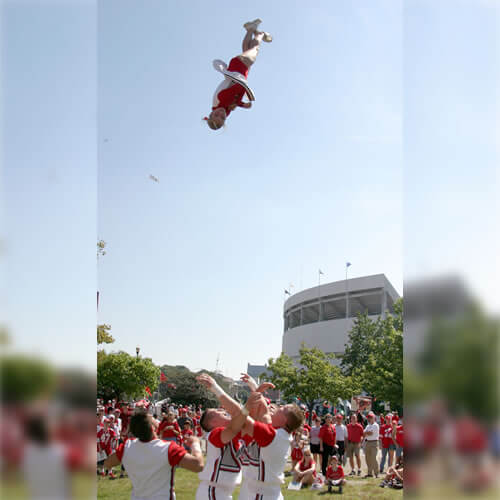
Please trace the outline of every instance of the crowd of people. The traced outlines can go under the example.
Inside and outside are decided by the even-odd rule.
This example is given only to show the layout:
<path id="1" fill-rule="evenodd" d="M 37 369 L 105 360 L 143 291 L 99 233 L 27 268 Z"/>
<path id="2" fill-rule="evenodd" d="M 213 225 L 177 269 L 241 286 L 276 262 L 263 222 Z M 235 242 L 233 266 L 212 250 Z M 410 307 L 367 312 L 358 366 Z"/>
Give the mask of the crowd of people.
<path id="1" fill-rule="evenodd" d="M 148 499 L 160 495 L 174 499 L 174 473 L 177 466 L 198 473 L 197 499 L 231 499 L 237 485 L 241 484 L 239 498 L 266 500 L 283 498 L 281 490 L 286 474 L 292 475 L 295 489 L 309 486 L 319 489 L 327 487 L 330 492 L 336 486 L 341 493 L 347 481 L 344 469 L 349 461 L 351 476 L 361 476 L 361 451 L 364 451 L 367 470 L 365 477 L 377 477 L 385 472 L 381 486 L 403 488 L 403 421 L 395 414 L 382 415 L 351 413 L 346 424 L 344 413 L 319 415 L 313 411 L 310 420 L 308 412 L 296 404 L 277 405 L 265 397 L 265 391 L 275 386 L 266 382 L 259 386 L 249 375 L 243 373 L 242 380 L 247 383 L 251 392 L 246 404 L 242 405 L 223 391 L 212 377 L 202 373 L 197 381 L 214 394 L 220 403 L 219 409 L 164 404 L 159 412 L 145 400 L 129 403 L 113 400 L 106 403 L 98 399 L 97 425 L 98 474 L 111 479 L 118 478 L 113 469 L 121 465 L 120 478 L 127 474 L 133 485 L 132 498 Z M 381 448 L 381 461 L 377 461 Z M 292 466 L 288 471 L 289 458 Z"/>
<path id="2" fill-rule="evenodd" d="M 338 412 L 333 415 L 328 413 L 322 417 L 313 412 L 312 417 L 313 427 L 305 423 L 294 433 L 291 452 L 292 467 L 291 472 L 294 477 L 294 482 L 321 487 L 324 482 L 330 487 L 338 485 L 340 493 L 346 482 L 344 468 L 349 462 L 351 476 L 360 476 L 362 467 L 361 451 L 364 451 L 367 472 L 364 477 L 377 477 L 385 472 L 387 462 L 387 474 L 381 484 L 382 487 L 402 488 L 402 474 L 395 474 L 395 470 L 403 469 L 403 439 L 404 433 L 402 421 L 397 414 L 390 413 L 386 415 L 369 412 L 365 417 L 359 412 L 350 414 L 347 425 L 344 421 L 344 413 Z M 379 450 L 381 450 L 380 463 L 378 460 Z M 309 416 L 306 411 L 306 421 Z"/>

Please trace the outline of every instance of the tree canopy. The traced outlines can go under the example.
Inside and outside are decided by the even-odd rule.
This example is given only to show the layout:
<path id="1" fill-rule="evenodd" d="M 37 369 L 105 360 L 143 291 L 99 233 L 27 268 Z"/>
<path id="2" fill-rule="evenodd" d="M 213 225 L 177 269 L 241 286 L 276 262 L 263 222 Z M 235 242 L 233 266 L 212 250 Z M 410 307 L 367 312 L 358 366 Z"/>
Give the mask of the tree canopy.
<path id="1" fill-rule="evenodd" d="M 349 334 L 349 339 L 341 363 L 343 373 L 354 377 L 361 382 L 362 388 L 377 399 L 389 402 L 392 408 L 401 408 L 403 400 L 403 303 L 401 298 L 394 304 L 394 314 L 387 314 L 384 318 L 380 317 L 375 320 L 370 319 L 367 313 L 358 315 Z"/>
<path id="2" fill-rule="evenodd" d="M 167 381 L 160 383 L 159 387 L 160 399 L 170 398 L 173 403 L 182 404 L 201 404 L 205 407 L 217 407 L 219 404 L 217 399 L 213 394 L 208 391 L 196 380 L 196 376 L 202 372 L 191 372 L 186 366 L 175 366 L 163 365 L 161 368 L 162 373 L 167 377 Z M 224 378 L 218 374 L 207 371 L 202 371 L 211 375 L 224 390 L 230 395 L 233 390 Z"/>
<path id="3" fill-rule="evenodd" d="M 104 343 L 108 344 L 113 343 L 116 341 L 110 333 L 111 327 L 111 325 L 106 324 L 102 324 L 97 326 L 97 344 L 99 345 Z"/>
<path id="4" fill-rule="evenodd" d="M 336 402 L 338 398 L 349 399 L 360 391 L 360 387 L 357 380 L 342 373 L 339 367 L 332 364 L 335 358 L 333 354 L 327 354 L 317 348 L 308 348 L 303 344 L 299 352 L 300 357 L 297 366 L 290 357 L 283 353 L 277 359 L 269 358 L 268 367 L 270 374 L 266 377 L 279 388 L 285 399 L 299 398 L 309 409 L 311 413 L 315 403 L 325 400 Z"/>
<path id="5" fill-rule="evenodd" d="M 43 360 L 19 354 L 15 355 L 5 356 L 0 359 L 0 382 L 2 401 L 6 403 L 28 402 L 38 398 L 51 396 L 56 386 L 57 381 L 55 369 L 48 363 Z"/>
<path id="6" fill-rule="evenodd" d="M 144 395 L 144 390 L 146 386 L 153 392 L 158 386 L 160 374 L 160 368 L 155 365 L 150 358 L 134 357 L 123 351 L 108 354 L 104 353 L 98 361 L 97 368 L 97 386 L 98 394 L 105 398 L 119 398 L 125 394 L 132 398 L 136 398 Z"/>

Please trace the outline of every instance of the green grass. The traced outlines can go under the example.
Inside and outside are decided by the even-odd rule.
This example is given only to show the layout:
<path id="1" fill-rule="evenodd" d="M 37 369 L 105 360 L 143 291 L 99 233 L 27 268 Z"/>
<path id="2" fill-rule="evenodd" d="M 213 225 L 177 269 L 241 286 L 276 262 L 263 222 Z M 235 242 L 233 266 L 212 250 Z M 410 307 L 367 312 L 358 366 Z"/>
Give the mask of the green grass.
<path id="1" fill-rule="evenodd" d="M 403 495 L 402 490 L 396 490 L 379 487 L 381 479 L 369 478 L 365 479 L 359 478 L 348 479 L 348 484 L 344 486 L 342 498 L 351 500 L 366 499 L 402 499 Z M 111 499 L 116 500 L 130 500 L 131 484 L 127 478 L 111 480 L 107 478 L 98 478 L 98 499 L 101 500 Z M 177 500 L 194 500 L 198 483 L 197 475 L 183 469 L 177 469 L 175 475 L 175 488 Z M 296 491 L 287 490 L 286 487 L 290 480 L 288 476 L 282 490 L 285 499 L 300 499 L 304 500 L 316 498 L 328 497 L 337 498 L 335 494 L 328 495 L 326 486 L 322 491 L 312 491 L 308 490 Z M 238 497 L 239 488 L 237 488 L 232 496 L 236 500 Z"/>

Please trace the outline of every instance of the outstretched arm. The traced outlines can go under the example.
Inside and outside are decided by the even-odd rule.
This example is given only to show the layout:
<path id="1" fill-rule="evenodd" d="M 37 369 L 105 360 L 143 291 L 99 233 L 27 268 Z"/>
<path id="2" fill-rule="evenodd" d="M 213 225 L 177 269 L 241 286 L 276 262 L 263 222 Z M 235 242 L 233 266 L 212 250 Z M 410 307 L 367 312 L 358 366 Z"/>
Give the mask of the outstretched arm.
<path id="1" fill-rule="evenodd" d="M 238 106 L 244 108 L 248 109 L 251 108 L 252 104 L 251 102 L 242 102 L 238 104 Z"/>
<path id="2" fill-rule="evenodd" d="M 233 417 L 235 417 L 239 415 L 241 411 L 241 405 L 228 395 L 225 392 L 210 375 L 206 374 L 201 374 L 195 378 L 216 396 L 220 403 L 227 412 Z"/>
<path id="3" fill-rule="evenodd" d="M 247 384 L 251 392 L 257 392 L 264 393 L 266 390 L 275 388 L 275 385 L 270 382 L 264 382 L 257 386 L 257 382 L 249 375 L 246 373 L 241 373 L 241 377 L 240 380 L 241 380 Z"/>

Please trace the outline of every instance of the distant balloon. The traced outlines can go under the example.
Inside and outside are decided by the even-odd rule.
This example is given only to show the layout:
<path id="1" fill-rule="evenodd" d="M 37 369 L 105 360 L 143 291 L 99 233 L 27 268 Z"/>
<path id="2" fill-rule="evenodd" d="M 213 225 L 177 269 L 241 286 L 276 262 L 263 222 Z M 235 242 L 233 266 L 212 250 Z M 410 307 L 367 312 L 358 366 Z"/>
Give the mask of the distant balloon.
<path id="1" fill-rule="evenodd" d="M 149 178 L 155 182 L 159 183 L 159 179 L 151 174 L 149 177 Z"/>

